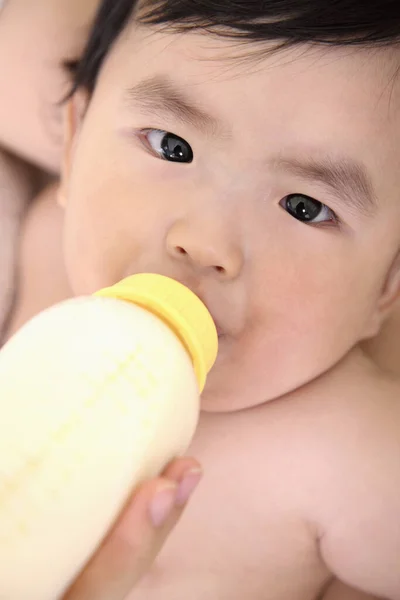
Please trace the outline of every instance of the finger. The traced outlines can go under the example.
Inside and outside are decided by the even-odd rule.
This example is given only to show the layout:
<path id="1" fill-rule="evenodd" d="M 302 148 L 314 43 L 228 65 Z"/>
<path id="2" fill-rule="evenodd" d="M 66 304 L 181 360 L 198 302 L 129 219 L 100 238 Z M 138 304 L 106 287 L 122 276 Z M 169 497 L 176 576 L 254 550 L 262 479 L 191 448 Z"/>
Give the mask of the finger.
<path id="1" fill-rule="evenodd" d="M 184 457 L 182 458 L 177 458 L 170 462 L 164 470 L 161 475 L 163 477 L 175 482 L 179 484 L 186 475 L 190 472 L 202 472 L 202 468 L 200 464 L 197 460 L 189 457 Z"/>
<path id="2" fill-rule="evenodd" d="M 180 501 L 180 487 L 187 487 L 185 472 L 190 480 L 193 476 L 191 467 L 197 471 L 197 484 L 201 477 L 198 463 L 190 459 L 179 459 L 171 464 L 166 470 L 172 474 L 172 479 L 162 477 L 144 484 L 137 490 L 110 535 L 67 594 L 63 600 L 123 600 L 151 565 L 182 513 L 185 503 Z"/>
<path id="3" fill-rule="evenodd" d="M 162 475 L 169 480 L 174 481 L 178 484 L 176 503 L 178 507 L 184 506 L 198 484 L 202 474 L 202 468 L 199 462 L 191 458 L 180 458 L 171 462 L 164 471 Z"/>

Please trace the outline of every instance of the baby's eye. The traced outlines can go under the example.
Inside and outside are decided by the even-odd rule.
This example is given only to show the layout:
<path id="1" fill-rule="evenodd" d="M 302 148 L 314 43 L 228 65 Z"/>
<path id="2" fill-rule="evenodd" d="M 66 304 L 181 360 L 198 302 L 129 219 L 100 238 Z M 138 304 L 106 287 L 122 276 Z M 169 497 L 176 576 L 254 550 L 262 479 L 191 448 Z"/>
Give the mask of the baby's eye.
<path id="1" fill-rule="evenodd" d="M 338 218 L 334 212 L 326 205 L 312 198 L 302 194 L 290 194 L 283 199 L 280 204 L 289 214 L 301 222 L 313 224 L 316 223 L 327 222 L 338 223 Z"/>
<path id="2" fill-rule="evenodd" d="M 190 146 L 185 140 L 174 134 L 162 130 L 152 129 L 141 130 L 141 137 L 144 144 L 149 147 L 150 151 L 158 155 L 161 159 L 172 162 L 187 163 L 191 163 L 193 160 L 193 152 Z"/>

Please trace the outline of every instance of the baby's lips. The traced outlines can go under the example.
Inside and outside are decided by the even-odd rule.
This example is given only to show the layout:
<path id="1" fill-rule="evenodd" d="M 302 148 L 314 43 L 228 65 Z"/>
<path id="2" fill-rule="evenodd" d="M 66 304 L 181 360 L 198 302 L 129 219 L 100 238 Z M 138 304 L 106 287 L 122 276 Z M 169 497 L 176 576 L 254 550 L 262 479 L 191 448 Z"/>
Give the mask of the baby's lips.
<path id="1" fill-rule="evenodd" d="M 203 303 L 206 307 L 212 318 L 217 332 L 218 338 L 219 338 L 226 333 L 215 316 L 212 309 L 202 296 L 199 294 L 194 290 L 192 290 L 199 298 Z"/>
<path id="2" fill-rule="evenodd" d="M 223 332 L 219 325 L 218 326 L 215 322 L 218 338 L 220 338 L 223 334 Z"/>

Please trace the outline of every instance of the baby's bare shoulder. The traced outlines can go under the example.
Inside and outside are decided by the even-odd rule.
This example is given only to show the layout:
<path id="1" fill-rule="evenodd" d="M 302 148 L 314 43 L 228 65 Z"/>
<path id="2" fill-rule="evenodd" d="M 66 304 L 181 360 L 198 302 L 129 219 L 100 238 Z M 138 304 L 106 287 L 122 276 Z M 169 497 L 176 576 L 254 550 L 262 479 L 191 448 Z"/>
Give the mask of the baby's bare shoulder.
<path id="1" fill-rule="evenodd" d="M 400 379 L 386 374 L 379 369 L 359 351 L 355 350 L 331 371 L 282 400 L 282 408 L 286 419 L 293 419 L 292 434 L 298 446 L 297 450 L 303 449 L 304 470 L 308 477 L 317 477 L 321 490 L 319 497 L 325 492 L 328 497 L 326 502 L 321 504 L 315 495 L 315 513 L 328 511 L 330 497 L 335 498 L 335 505 L 332 509 L 337 517 L 339 506 L 354 507 L 359 518 L 361 507 L 366 505 L 367 495 L 370 491 L 372 497 L 391 491 L 396 478 L 400 490 Z M 350 512 L 339 510 L 342 517 Z M 356 501 L 361 504 L 353 506 Z M 328 518 L 326 513 L 323 522 Z"/>
<path id="2" fill-rule="evenodd" d="M 288 395 L 247 411 L 220 418 L 223 434 L 217 430 L 214 436 L 216 440 L 224 440 L 223 448 L 214 454 L 221 460 L 242 461 L 248 464 L 263 464 L 260 482 L 274 498 L 275 505 L 304 515 L 309 523 L 314 523 L 317 537 L 323 534 L 326 526 L 340 519 L 357 522 L 362 507 L 366 508 L 369 500 L 383 499 L 396 489 L 396 508 L 400 487 L 400 381 L 386 376 L 358 352 L 354 352 L 328 373 Z"/>
<path id="3" fill-rule="evenodd" d="M 400 381 L 382 372 L 358 351 L 354 351 L 340 365 L 302 390 L 298 390 L 289 401 L 303 405 L 305 416 L 312 424 L 303 426 L 304 444 L 307 449 L 304 470 L 304 481 L 309 493 L 304 498 L 310 520 L 316 524 L 321 554 L 330 570 L 339 578 L 364 591 L 391 599 L 400 598 L 400 571 L 398 562 L 400 551 Z"/>
<path id="4" fill-rule="evenodd" d="M 272 531 L 277 531 L 278 540 L 274 540 L 274 557 L 283 556 L 295 566 L 297 554 L 314 562 L 315 570 L 321 575 L 324 567 L 316 566 L 321 558 L 328 573 L 373 596 L 396 599 L 395 590 L 400 588 L 398 561 L 400 554 L 400 383 L 385 376 L 359 352 L 354 352 L 328 373 L 289 395 L 253 409 L 228 415 L 213 415 L 203 417 L 198 444 L 193 448 L 195 456 L 201 456 L 210 479 L 227 488 L 229 478 L 221 479 L 221 473 L 240 473 L 240 483 L 228 496 L 236 499 L 231 511 L 237 510 L 237 506 L 248 506 L 255 523 L 253 529 L 263 535 L 258 548 L 261 557 L 271 550 L 266 540 L 271 540 Z"/>

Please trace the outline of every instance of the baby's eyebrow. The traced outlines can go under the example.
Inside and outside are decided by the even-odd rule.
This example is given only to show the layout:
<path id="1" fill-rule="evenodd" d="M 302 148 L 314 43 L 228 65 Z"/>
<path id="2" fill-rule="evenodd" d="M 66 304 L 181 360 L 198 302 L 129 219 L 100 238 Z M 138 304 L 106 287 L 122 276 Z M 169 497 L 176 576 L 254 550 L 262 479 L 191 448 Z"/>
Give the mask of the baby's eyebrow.
<path id="1" fill-rule="evenodd" d="M 372 182 L 364 165 L 349 157 L 338 158 L 327 155 L 316 158 L 286 158 L 279 154 L 267 162 L 275 170 L 281 170 L 308 181 L 321 183 L 330 188 L 337 198 L 342 200 L 357 213 L 367 216 L 373 214 L 377 207 L 377 201 Z M 188 95 L 187 91 L 182 89 L 167 76 L 158 74 L 141 80 L 126 91 L 126 100 L 128 105 L 133 105 L 145 113 L 159 118 L 172 117 L 183 124 L 196 128 L 207 136 L 222 139 L 226 141 L 232 139 L 232 131 L 229 126 L 216 116 L 209 113 Z"/>
<path id="2" fill-rule="evenodd" d="M 378 203 L 371 179 L 365 166 L 361 163 L 349 157 L 338 158 L 331 156 L 321 156 L 316 159 L 312 158 L 285 158 L 280 155 L 272 159 L 271 163 L 274 169 L 283 171 L 308 181 L 321 183 L 330 188 L 337 197 L 350 207 L 353 211 L 365 216 L 371 216 L 377 209 Z"/>
<path id="3" fill-rule="evenodd" d="M 144 112 L 147 112 L 153 116 L 166 117 L 172 117 L 186 125 L 196 128 L 207 136 L 212 137 L 219 137 L 226 140 L 231 138 L 232 134 L 227 124 L 222 122 L 220 118 L 212 115 L 192 99 L 189 96 L 187 92 L 181 89 L 169 78 L 163 75 L 155 75 L 141 81 L 136 84 L 128 90 L 126 95 L 128 103 L 135 106 Z"/>

